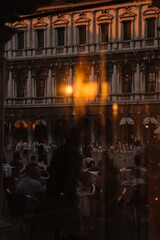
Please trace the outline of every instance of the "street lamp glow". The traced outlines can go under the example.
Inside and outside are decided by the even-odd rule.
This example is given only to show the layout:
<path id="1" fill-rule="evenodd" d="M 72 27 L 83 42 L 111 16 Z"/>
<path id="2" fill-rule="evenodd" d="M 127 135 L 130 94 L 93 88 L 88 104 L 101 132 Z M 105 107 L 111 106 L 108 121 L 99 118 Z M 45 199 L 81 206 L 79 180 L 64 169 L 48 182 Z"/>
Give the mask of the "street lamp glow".
<path id="1" fill-rule="evenodd" d="M 66 92 L 69 96 L 70 95 L 73 93 L 73 87 L 69 85 L 66 87 Z"/>
<path id="2" fill-rule="evenodd" d="M 118 109 L 118 105 L 117 104 L 113 104 L 113 108 L 112 106 L 113 110 L 113 111 L 117 111 Z"/>

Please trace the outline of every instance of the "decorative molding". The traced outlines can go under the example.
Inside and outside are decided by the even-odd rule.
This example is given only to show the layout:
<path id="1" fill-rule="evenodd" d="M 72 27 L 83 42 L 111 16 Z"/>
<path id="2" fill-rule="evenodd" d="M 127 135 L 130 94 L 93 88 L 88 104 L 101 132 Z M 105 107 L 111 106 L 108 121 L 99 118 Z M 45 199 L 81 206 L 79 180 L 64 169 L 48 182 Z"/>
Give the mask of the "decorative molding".
<path id="1" fill-rule="evenodd" d="M 120 21 L 129 20 L 134 20 L 137 15 L 137 14 L 134 13 L 130 11 L 127 11 L 123 13 L 119 16 Z"/>
<path id="2" fill-rule="evenodd" d="M 41 20 L 38 20 L 34 25 L 33 23 L 33 28 L 43 28 L 48 26 L 48 23 L 45 22 Z"/>
<path id="3" fill-rule="evenodd" d="M 98 23 L 107 22 L 111 22 L 113 18 L 113 16 L 109 14 L 103 14 L 99 16 L 98 16 L 96 20 L 97 20 Z"/>
<path id="4" fill-rule="evenodd" d="M 13 24 L 13 28 L 19 29 L 17 28 L 27 28 L 29 26 L 25 23 L 21 22 L 16 22 Z"/>
<path id="5" fill-rule="evenodd" d="M 59 18 L 55 20 L 55 22 L 54 20 L 52 24 L 55 26 L 67 25 L 69 22 L 67 19 Z"/>
<path id="6" fill-rule="evenodd" d="M 86 17 L 81 16 L 81 17 L 75 20 L 74 22 L 76 25 L 81 24 L 90 24 L 88 23 L 92 20 Z"/>
<path id="7" fill-rule="evenodd" d="M 160 10 L 159 10 L 155 8 L 149 8 L 147 9 L 141 14 L 145 17 L 152 17 L 159 14 L 160 12 Z"/>

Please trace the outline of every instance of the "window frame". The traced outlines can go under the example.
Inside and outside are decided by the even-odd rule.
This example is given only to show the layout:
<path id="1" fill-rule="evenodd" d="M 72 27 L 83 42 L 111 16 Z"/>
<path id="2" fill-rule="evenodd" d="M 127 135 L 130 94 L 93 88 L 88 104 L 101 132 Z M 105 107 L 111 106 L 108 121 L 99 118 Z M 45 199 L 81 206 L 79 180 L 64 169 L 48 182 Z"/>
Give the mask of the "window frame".
<path id="1" fill-rule="evenodd" d="M 65 47 L 66 43 L 66 27 L 64 26 L 56 26 L 55 30 L 56 32 L 56 40 L 55 38 L 56 43 L 56 47 Z M 59 42 L 58 39 L 59 41 L 58 34 L 58 30 L 60 29 L 64 29 L 64 37 L 63 41 L 64 39 L 64 44 L 63 45 L 59 45 L 58 42 Z"/>
<path id="2" fill-rule="evenodd" d="M 36 30 L 35 28 L 36 38 L 36 48 L 39 49 L 43 49 L 45 46 L 45 29 L 43 28 L 37 28 Z M 38 44 L 38 31 L 43 31 L 43 46 L 39 47 Z"/>
<path id="3" fill-rule="evenodd" d="M 145 20 L 145 37 L 148 39 L 152 39 L 156 37 L 156 16 L 152 17 L 146 17 Z M 151 19 L 154 19 L 154 36 L 150 37 L 148 37 L 148 26 L 147 21 Z"/>
<path id="4" fill-rule="evenodd" d="M 87 28 L 86 24 L 80 24 L 82 25 L 77 25 L 77 44 L 81 46 L 82 45 L 87 45 L 88 41 L 87 34 Z M 78 30 L 82 27 L 85 27 L 85 43 L 80 43 L 80 31 Z"/>
<path id="5" fill-rule="evenodd" d="M 16 49 L 19 50 L 24 50 L 25 48 L 25 41 L 26 43 L 25 38 L 26 33 L 25 35 L 25 29 L 22 30 L 18 29 L 20 30 L 16 35 Z M 23 48 L 20 48 L 19 45 L 19 40 L 18 35 L 20 34 L 23 33 Z"/>

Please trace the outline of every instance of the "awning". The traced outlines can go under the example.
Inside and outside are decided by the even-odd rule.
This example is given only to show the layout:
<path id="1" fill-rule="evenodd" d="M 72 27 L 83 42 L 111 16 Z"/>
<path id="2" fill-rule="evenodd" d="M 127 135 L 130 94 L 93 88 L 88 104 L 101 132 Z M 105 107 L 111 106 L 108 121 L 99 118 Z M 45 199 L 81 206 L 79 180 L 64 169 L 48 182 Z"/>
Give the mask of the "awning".
<path id="1" fill-rule="evenodd" d="M 156 134 L 160 134 L 160 127 L 158 127 L 158 128 L 154 130 L 155 135 Z"/>
<path id="2" fill-rule="evenodd" d="M 157 125 L 158 123 L 158 121 L 153 117 L 146 117 L 143 121 L 143 125 L 145 125 L 149 123 L 151 123 Z"/>
<path id="3" fill-rule="evenodd" d="M 38 119 L 37 121 L 36 119 L 35 126 L 42 125 L 46 126 L 47 124 L 47 122 L 43 119 Z"/>
<path id="4" fill-rule="evenodd" d="M 28 128 L 28 125 L 26 121 L 24 120 L 17 120 L 14 125 L 16 129 L 17 128 L 18 129 L 22 127 L 27 128 Z"/>
<path id="5" fill-rule="evenodd" d="M 20 125 L 27 125 L 26 121 L 24 120 L 17 120 L 15 123 L 15 125 L 19 124 Z"/>
<path id="6" fill-rule="evenodd" d="M 125 117 L 123 118 L 122 118 L 119 125 L 123 125 L 126 124 L 130 125 L 134 125 L 134 122 L 132 118 L 128 117 L 127 118 Z"/>

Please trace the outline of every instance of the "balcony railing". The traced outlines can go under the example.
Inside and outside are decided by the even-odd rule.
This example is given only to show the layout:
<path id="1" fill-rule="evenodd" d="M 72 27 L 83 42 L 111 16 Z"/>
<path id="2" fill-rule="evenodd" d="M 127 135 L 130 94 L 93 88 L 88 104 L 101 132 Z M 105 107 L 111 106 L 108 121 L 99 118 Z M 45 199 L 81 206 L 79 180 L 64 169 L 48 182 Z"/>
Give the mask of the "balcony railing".
<path id="1" fill-rule="evenodd" d="M 5 53 L 8 58 L 9 58 L 26 57 L 24 58 L 35 56 L 39 57 L 44 56 L 56 56 L 57 54 L 61 54 L 65 55 L 77 53 L 79 54 L 88 53 L 95 51 L 95 52 L 104 51 L 111 53 L 117 51 L 122 51 L 139 49 L 152 48 L 158 48 L 160 45 L 160 38 L 156 38 L 152 39 L 139 39 L 128 41 L 121 41 L 104 43 L 100 43 L 81 45 L 76 45 L 60 47 L 49 47 L 37 49 L 33 48 L 29 49 L 15 50 L 8 50 L 6 49 Z"/>
<path id="2" fill-rule="evenodd" d="M 129 103 L 129 104 L 141 102 L 141 103 L 150 102 L 157 103 L 157 101 L 160 101 L 160 92 L 155 92 L 157 93 L 135 93 L 129 94 L 131 93 L 125 94 L 110 94 L 107 96 L 98 96 L 98 95 L 92 98 L 75 98 L 63 96 L 56 97 L 52 97 L 26 98 L 6 98 L 5 102 L 5 106 L 25 106 L 25 105 L 32 106 L 36 105 L 43 106 L 64 105 L 68 105 L 73 104 L 73 102 L 77 104 L 81 104 L 82 103 L 91 105 L 94 104 L 106 104 L 115 102 L 122 103 Z"/>

